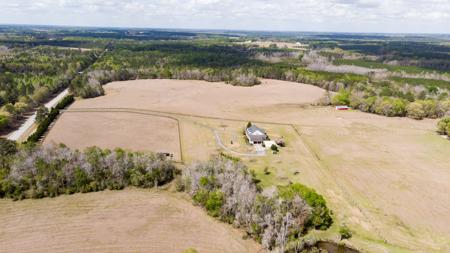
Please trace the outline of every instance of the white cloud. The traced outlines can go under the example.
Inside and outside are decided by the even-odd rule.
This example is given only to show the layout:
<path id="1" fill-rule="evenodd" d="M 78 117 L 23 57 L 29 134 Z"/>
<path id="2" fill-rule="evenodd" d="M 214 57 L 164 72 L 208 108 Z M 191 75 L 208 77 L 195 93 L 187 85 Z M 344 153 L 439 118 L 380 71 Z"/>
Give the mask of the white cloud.
<path id="1" fill-rule="evenodd" d="M 277 0 L 135 0 L 124 1 L 120 0 L 14 0 L 0 0 L 0 23 L 39 24 L 106 26 L 192 28 L 283 30 L 303 30 L 365 32 L 433 32 L 450 33 L 450 0 Z"/>

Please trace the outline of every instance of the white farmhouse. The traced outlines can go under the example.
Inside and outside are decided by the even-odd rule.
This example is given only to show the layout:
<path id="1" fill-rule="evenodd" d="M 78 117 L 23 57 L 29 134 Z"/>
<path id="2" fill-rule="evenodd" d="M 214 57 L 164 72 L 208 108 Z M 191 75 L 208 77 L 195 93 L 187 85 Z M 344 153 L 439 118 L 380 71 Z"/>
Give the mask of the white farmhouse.
<path id="1" fill-rule="evenodd" d="M 253 125 L 248 128 L 245 130 L 246 136 L 250 144 L 262 144 L 263 142 L 263 141 L 267 140 L 267 136 L 266 131 L 260 128 L 255 125 Z"/>

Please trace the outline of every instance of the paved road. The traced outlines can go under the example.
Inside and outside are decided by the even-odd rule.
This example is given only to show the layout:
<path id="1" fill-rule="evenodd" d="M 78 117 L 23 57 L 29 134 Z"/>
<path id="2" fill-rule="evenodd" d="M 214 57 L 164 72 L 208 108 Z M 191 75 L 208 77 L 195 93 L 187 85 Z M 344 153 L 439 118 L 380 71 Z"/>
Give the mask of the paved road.
<path id="1" fill-rule="evenodd" d="M 21 127 L 7 136 L 7 139 L 15 141 L 19 140 L 30 128 L 34 125 L 36 117 L 36 112 L 34 112 L 34 114 L 27 118 L 25 122 L 20 126 Z M 54 107 L 58 103 L 66 96 L 68 95 L 69 91 L 70 90 L 66 89 L 63 91 L 50 101 L 44 105 L 46 107 L 50 109 L 50 108 Z"/>

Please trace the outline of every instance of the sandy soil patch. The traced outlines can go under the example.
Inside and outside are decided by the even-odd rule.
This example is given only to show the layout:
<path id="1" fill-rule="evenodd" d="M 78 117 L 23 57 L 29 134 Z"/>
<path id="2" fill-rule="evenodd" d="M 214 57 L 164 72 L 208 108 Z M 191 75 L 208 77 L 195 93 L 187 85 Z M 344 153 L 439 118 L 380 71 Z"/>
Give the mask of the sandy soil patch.
<path id="1" fill-rule="evenodd" d="M 133 189 L 114 192 L 109 191 L 60 197 L 54 199 L 28 200 L 15 202 L 8 200 L 0 200 L 0 252 L 167 252 L 179 253 L 188 248 L 194 248 L 201 252 L 227 252 L 231 253 L 244 252 L 260 252 L 260 246 L 252 240 L 243 240 L 241 233 L 230 226 L 216 221 L 199 208 L 194 206 L 179 195 L 163 191 L 152 191 Z"/>
<path id="2" fill-rule="evenodd" d="M 45 139 L 44 144 L 53 143 L 63 143 L 72 148 L 83 149 L 94 145 L 99 147 L 113 149 L 119 147 L 135 151 L 165 152 L 174 154 L 174 158 L 180 160 L 180 146 L 178 132 L 178 124 L 176 120 L 168 118 L 122 112 L 64 112 Z"/>

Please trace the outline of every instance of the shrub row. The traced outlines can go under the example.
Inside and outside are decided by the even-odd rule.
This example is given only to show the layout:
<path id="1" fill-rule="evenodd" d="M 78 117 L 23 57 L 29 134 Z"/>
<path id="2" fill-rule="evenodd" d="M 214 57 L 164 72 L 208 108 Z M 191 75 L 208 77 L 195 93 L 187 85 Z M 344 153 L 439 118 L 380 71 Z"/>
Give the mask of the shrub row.
<path id="1" fill-rule="evenodd" d="M 52 108 L 46 118 L 41 121 L 38 126 L 36 130 L 33 134 L 29 136 L 26 142 L 28 143 L 37 142 L 39 141 L 41 137 L 45 134 L 48 129 L 48 128 L 53 121 L 58 117 L 60 111 L 58 109 Z"/>
<path id="2" fill-rule="evenodd" d="M 100 191 L 106 189 L 118 190 L 128 186 L 132 186 L 148 188 L 167 183 L 173 179 L 176 169 L 173 164 L 162 156 L 133 152 L 129 152 L 119 149 L 113 151 L 100 149 L 95 147 L 89 148 L 82 152 L 70 149 L 62 145 L 57 146 L 53 145 L 45 147 L 28 147 L 22 148 L 16 153 L 9 155 L 10 159 L 5 160 L 7 164 L 0 169 L 0 197 L 4 197 L 16 199 L 54 197 L 63 194 L 70 194 L 80 192 Z"/>
<path id="3" fill-rule="evenodd" d="M 61 110 L 65 108 L 74 102 L 74 97 L 71 95 L 64 97 L 55 107 L 51 109 L 47 116 L 42 120 L 40 122 L 36 130 L 33 134 L 29 136 L 26 142 L 29 143 L 38 142 L 41 138 L 46 132 L 51 124 L 58 116 Z"/>
<path id="4" fill-rule="evenodd" d="M 72 95 L 67 95 L 69 96 L 65 96 L 55 107 L 55 109 L 61 110 L 66 108 L 68 106 L 72 104 L 75 100 L 74 101 L 74 96 Z"/>

